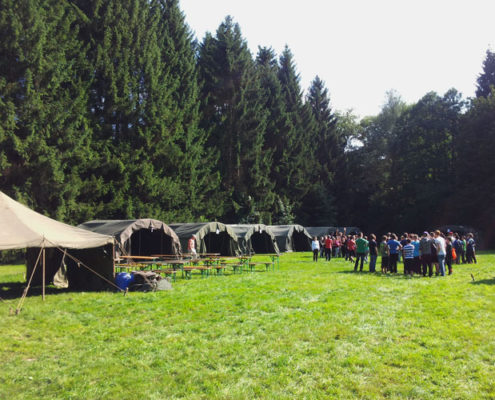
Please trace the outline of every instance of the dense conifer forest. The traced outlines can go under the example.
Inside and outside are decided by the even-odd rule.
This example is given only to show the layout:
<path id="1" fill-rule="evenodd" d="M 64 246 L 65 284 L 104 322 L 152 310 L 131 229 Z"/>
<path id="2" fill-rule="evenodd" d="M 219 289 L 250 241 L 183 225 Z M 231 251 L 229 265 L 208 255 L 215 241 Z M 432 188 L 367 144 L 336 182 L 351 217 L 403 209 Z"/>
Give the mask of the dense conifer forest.
<path id="1" fill-rule="evenodd" d="M 287 46 L 281 54 L 261 47 L 252 55 L 239 25 L 227 16 L 216 31 L 201 38 L 193 37 L 177 0 L 92 0 L 0 0 L 0 188 L 8 195 L 49 216 L 74 224 L 92 219 L 155 218 L 168 223 L 216 219 L 228 223 L 250 223 L 320 225 L 352 225 L 378 232 L 393 230 L 419 231 L 445 224 L 459 224 L 477 227 L 489 239 L 495 225 L 495 53 L 488 49 L 477 82 L 476 96 L 467 100 L 454 88 L 445 93 L 427 92 L 416 104 L 405 104 L 397 93 L 390 91 L 380 114 L 359 120 L 352 112 L 332 109 L 331 91 L 317 75 L 308 88 L 302 88 L 296 65 L 297 56 Z"/>

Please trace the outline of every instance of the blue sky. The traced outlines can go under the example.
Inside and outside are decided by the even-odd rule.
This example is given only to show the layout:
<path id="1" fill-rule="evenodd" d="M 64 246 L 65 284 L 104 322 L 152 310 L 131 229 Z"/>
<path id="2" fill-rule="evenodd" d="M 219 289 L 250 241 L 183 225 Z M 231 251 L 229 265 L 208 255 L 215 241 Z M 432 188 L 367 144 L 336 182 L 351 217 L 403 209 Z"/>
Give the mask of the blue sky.
<path id="1" fill-rule="evenodd" d="M 407 103 L 415 102 L 432 89 L 442 95 L 453 86 L 467 97 L 473 96 L 477 77 L 481 72 L 486 49 L 495 50 L 495 0 L 414 0 L 326 0 L 307 0 L 303 2 L 292 0 L 181 0 L 181 7 L 186 16 L 186 21 L 198 39 L 202 40 L 206 31 L 214 33 L 227 14 L 231 15 L 240 27 L 254 56 L 259 46 L 270 46 L 279 54 L 287 43 L 294 55 L 303 89 L 307 89 L 312 79 L 317 75 L 325 82 L 330 94 L 332 108 L 342 111 L 352 109 L 359 117 L 378 114 L 388 90 L 396 90 Z"/>

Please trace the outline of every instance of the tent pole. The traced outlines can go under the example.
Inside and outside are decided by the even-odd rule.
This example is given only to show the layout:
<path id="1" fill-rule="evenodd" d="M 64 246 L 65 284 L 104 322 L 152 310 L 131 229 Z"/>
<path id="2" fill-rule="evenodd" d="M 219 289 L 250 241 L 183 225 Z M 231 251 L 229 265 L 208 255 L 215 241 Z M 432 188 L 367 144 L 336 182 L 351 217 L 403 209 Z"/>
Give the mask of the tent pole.
<path id="1" fill-rule="evenodd" d="M 45 278 L 46 274 L 45 255 L 45 247 L 43 247 L 42 252 L 42 300 L 45 301 Z"/>

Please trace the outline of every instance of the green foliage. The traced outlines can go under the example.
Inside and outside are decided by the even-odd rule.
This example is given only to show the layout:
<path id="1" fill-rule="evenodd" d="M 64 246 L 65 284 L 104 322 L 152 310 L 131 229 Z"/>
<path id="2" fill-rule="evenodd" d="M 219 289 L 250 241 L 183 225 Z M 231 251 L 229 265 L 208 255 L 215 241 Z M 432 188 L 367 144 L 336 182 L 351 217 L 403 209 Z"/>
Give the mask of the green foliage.
<path id="1" fill-rule="evenodd" d="M 203 128 L 212 132 L 207 145 L 220 155 L 218 170 L 222 178 L 222 190 L 230 200 L 226 200 L 226 209 L 223 217 L 225 221 L 236 222 L 244 217 L 242 209 L 248 213 L 251 208 L 249 203 L 253 201 L 257 209 L 265 211 L 271 210 L 274 200 L 271 183 L 268 176 L 271 164 L 270 155 L 263 152 L 267 113 L 264 109 L 260 89 L 260 79 L 255 69 L 253 60 L 241 33 L 239 26 L 229 17 L 217 28 L 216 37 L 207 34 L 200 48 L 198 60 L 203 84 L 203 96 L 205 100 L 203 111 Z"/>
<path id="2" fill-rule="evenodd" d="M 85 158 L 90 142 L 85 105 L 87 98 L 87 83 L 83 81 L 81 74 L 86 65 L 83 45 L 77 38 L 77 30 L 73 27 L 76 17 L 72 9 L 62 2 L 32 0 L 10 1 L 4 0 L 0 9 L 0 84 L 1 94 L 0 121 L 0 186 L 9 194 L 18 199 L 22 199 L 32 207 L 57 218 L 73 221 L 71 210 L 75 203 L 80 185 L 80 174 L 85 168 Z"/>
<path id="3" fill-rule="evenodd" d="M 483 71 L 477 79 L 476 97 L 487 97 L 492 94 L 492 91 L 495 86 L 495 54 L 492 50 L 487 50 L 485 59 L 483 63 Z"/>

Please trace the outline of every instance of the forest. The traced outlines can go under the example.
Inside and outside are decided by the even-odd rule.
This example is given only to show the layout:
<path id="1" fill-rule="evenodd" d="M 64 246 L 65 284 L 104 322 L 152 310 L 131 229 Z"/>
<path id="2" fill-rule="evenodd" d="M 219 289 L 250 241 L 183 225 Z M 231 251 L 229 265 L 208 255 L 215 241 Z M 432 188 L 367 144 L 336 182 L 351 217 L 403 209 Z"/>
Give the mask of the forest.
<path id="1" fill-rule="evenodd" d="M 447 224 L 472 226 L 482 233 L 486 244 L 494 244 L 495 212 L 495 53 L 488 49 L 476 82 L 476 96 L 465 99 L 454 87 L 445 93 L 428 92 L 416 104 L 406 104 L 396 92 L 390 91 L 379 114 L 359 119 L 351 112 L 332 109 L 331 91 L 317 75 L 308 89 L 301 87 L 295 56 L 287 46 L 279 55 L 271 47 L 261 47 L 252 55 L 239 25 L 228 15 L 215 32 L 195 39 L 176 0 L 65 0 L 0 0 L 0 190 L 38 211 L 72 225 L 93 219 L 155 218 L 169 223 L 214 220 L 230 223 L 301 224 L 307 226 L 358 226 L 367 232 L 420 231 Z"/>

